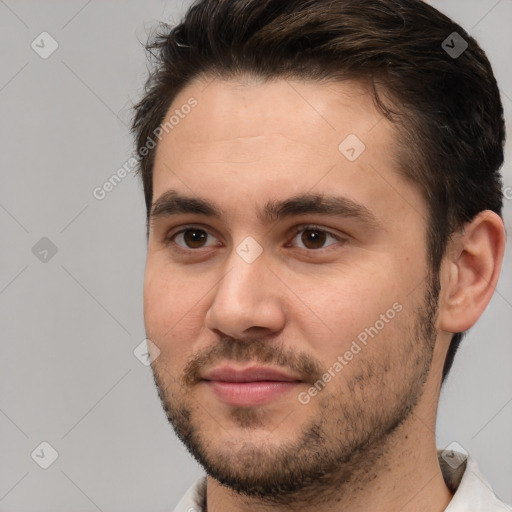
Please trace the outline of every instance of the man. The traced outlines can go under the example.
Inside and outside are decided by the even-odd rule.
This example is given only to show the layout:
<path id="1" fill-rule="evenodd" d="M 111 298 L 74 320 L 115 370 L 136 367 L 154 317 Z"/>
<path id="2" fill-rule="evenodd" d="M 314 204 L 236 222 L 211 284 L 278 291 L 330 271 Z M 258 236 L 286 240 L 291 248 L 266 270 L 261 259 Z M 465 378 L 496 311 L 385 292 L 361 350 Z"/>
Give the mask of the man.
<path id="1" fill-rule="evenodd" d="M 289 511 L 499 511 L 509 509 L 495 497 L 473 460 L 454 450 L 438 451 L 435 442 L 436 411 L 441 386 L 465 331 L 475 324 L 490 300 L 499 277 L 505 242 L 499 169 L 503 162 L 504 122 L 498 87 L 485 54 L 462 28 L 420 0 L 205 0 L 196 2 L 176 28 L 163 27 L 147 47 L 156 61 L 133 121 L 148 213 L 148 248 L 144 290 L 144 316 L 155 381 L 166 414 L 177 435 L 208 474 L 193 485 L 175 510 L 180 512 Z"/>

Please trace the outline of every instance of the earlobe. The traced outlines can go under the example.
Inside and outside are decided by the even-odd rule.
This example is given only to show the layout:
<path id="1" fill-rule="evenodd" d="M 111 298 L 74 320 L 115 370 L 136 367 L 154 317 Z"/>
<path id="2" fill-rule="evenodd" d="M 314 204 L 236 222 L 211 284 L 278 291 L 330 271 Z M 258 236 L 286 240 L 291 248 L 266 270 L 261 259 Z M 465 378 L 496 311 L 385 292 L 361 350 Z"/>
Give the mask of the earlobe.
<path id="1" fill-rule="evenodd" d="M 473 326 L 486 308 L 492 297 L 499 278 L 503 259 L 505 244 L 505 230 L 503 222 L 499 215 L 489 210 L 481 211 L 471 222 L 465 224 L 463 232 L 457 235 L 450 241 L 445 263 L 443 301 L 439 311 L 439 328 L 447 332 L 462 332 Z"/>

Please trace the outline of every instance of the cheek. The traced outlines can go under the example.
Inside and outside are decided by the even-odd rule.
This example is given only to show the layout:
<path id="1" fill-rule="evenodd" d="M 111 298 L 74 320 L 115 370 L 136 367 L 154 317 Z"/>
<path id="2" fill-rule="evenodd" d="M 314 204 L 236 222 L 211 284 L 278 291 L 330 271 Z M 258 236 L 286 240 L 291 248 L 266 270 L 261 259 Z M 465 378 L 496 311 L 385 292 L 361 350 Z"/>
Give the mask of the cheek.
<path id="1" fill-rule="evenodd" d="M 345 268 L 337 272 L 332 272 L 323 276 L 314 278 L 314 287 L 311 277 L 305 277 L 300 287 L 296 278 L 294 285 L 296 293 L 309 308 L 308 315 L 308 321 L 315 319 L 324 324 L 325 329 L 330 328 L 334 333 L 358 330 L 374 322 L 403 295 L 400 283 L 391 270 L 391 266 L 383 263 L 380 269 L 372 271 L 367 268 Z"/>
<path id="2" fill-rule="evenodd" d="M 202 307 L 206 298 L 205 293 L 201 286 L 194 286 L 190 277 L 185 277 L 176 269 L 170 269 L 165 265 L 158 265 L 148 259 L 144 281 L 144 319 L 146 334 L 158 347 L 161 353 L 161 359 L 174 368 L 181 367 L 192 353 L 195 347 L 194 343 L 199 337 L 205 314 Z"/>
<path id="3" fill-rule="evenodd" d="M 161 350 L 166 350 L 166 346 L 175 335 L 180 325 L 179 321 L 186 313 L 188 304 L 186 289 L 180 285 L 178 274 L 170 272 L 161 265 L 157 265 L 152 261 L 148 259 L 144 280 L 144 322 L 147 336 L 155 342 Z"/>
<path id="4" fill-rule="evenodd" d="M 148 260 L 144 280 L 144 317 L 147 335 L 151 338 L 157 336 L 166 326 L 170 327 L 172 323 L 171 317 L 173 313 L 172 296 L 170 284 L 166 279 L 166 274 L 157 270 Z"/>
<path id="5" fill-rule="evenodd" d="M 165 324 L 171 326 L 192 306 L 188 304 L 194 299 L 194 291 L 195 287 L 191 285 L 190 278 L 185 277 L 183 273 L 177 268 L 171 267 L 162 254 L 158 253 L 152 255 L 148 255 L 144 279 L 144 315 L 147 321 L 152 325 Z"/>
<path id="6" fill-rule="evenodd" d="M 336 276 L 332 274 L 329 279 L 315 280 L 315 286 L 312 290 L 311 283 L 305 279 L 300 288 L 295 281 L 297 295 L 303 300 L 299 303 L 297 302 L 290 313 L 293 317 L 309 346 L 307 350 L 313 350 L 317 358 L 327 368 L 348 351 L 347 357 L 350 361 L 358 359 L 363 352 L 383 355 L 392 348 L 392 340 L 397 337 L 405 318 L 405 307 L 404 302 L 406 293 L 398 281 L 391 276 L 392 272 L 365 272 L 357 274 L 341 273 Z"/>

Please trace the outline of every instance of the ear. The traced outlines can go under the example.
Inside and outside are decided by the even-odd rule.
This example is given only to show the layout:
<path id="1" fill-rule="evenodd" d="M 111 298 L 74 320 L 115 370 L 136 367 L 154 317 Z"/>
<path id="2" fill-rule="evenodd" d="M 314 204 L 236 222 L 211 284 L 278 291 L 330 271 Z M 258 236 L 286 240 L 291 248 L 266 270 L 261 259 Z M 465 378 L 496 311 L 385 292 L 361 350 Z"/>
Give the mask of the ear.
<path id="1" fill-rule="evenodd" d="M 472 221 L 465 224 L 461 232 L 454 235 L 448 244 L 442 274 L 442 300 L 439 311 L 439 328 L 450 333 L 462 332 L 473 326 L 486 308 L 491 299 L 497 284 L 502 264 L 504 254 L 506 234 L 503 222 L 499 215 L 489 210 L 485 210 L 476 215 Z"/>

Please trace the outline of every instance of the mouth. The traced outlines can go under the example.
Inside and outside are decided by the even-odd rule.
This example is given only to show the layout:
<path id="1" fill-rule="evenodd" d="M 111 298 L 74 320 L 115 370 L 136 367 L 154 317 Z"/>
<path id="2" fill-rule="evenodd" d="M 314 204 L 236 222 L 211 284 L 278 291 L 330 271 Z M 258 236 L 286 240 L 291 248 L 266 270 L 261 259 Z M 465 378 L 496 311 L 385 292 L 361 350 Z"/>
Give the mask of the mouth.
<path id="1" fill-rule="evenodd" d="M 229 366 L 222 366 L 205 374 L 203 381 L 217 399 L 226 404 L 234 406 L 259 406 L 267 404 L 293 390 L 303 383 L 298 376 L 268 367 L 254 366 L 239 370 Z"/>

